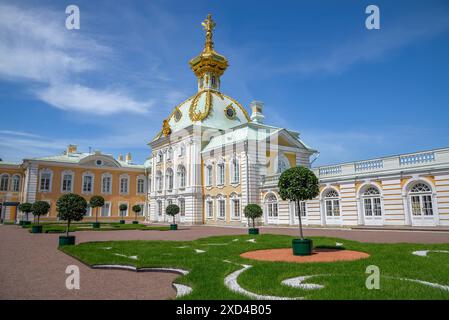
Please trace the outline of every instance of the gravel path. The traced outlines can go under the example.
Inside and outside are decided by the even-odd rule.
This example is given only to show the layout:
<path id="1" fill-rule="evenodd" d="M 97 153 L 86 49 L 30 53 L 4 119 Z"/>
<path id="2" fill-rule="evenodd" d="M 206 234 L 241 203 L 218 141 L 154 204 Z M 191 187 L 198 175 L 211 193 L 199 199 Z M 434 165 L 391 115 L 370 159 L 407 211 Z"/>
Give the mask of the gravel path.
<path id="1" fill-rule="evenodd" d="M 93 270 L 76 260 L 57 250 L 58 234 L 31 234 L 26 230 L 12 225 L 0 225 L 0 299 L 165 299 L 175 297 L 176 293 L 171 284 L 179 275 L 163 272 L 139 273 L 117 270 Z M 201 226 L 195 226 L 187 227 L 181 226 L 179 231 L 104 231 L 98 232 L 82 231 L 76 232 L 77 243 L 92 241 L 123 240 L 191 240 L 216 235 L 234 235 L 247 233 L 246 228 L 232 228 Z M 380 242 L 449 243 L 449 232 L 400 231 L 318 229 L 305 229 L 305 236 L 325 236 L 338 237 L 367 242 Z M 65 272 L 67 265 L 77 265 L 80 270 L 80 290 L 69 290 L 64 286 L 67 276 Z M 261 233 L 272 233 L 292 235 L 297 235 L 298 231 L 293 228 L 273 228 L 263 227 Z"/>

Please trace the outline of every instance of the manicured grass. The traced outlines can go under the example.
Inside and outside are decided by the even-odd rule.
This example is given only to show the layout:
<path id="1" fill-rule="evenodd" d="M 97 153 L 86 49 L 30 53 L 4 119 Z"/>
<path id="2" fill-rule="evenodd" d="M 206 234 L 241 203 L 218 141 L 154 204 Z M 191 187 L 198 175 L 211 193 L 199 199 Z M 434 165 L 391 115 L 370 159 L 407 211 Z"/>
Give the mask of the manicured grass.
<path id="1" fill-rule="evenodd" d="M 82 231 L 100 231 L 123 230 L 157 230 L 164 231 L 169 230 L 169 226 L 149 226 L 142 224 L 134 224 L 130 223 L 126 224 L 114 223 L 104 223 L 102 222 L 99 229 L 94 229 L 92 226 L 92 222 L 84 222 L 80 223 L 75 223 L 70 225 L 69 232 Z M 43 233 L 62 233 L 66 232 L 66 223 L 50 223 L 46 222 L 41 224 L 43 227 Z M 27 225 L 26 228 L 31 228 L 32 225 Z"/>
<path id="2" fill-rule="evenodd" d="M 224 278 L 231 273 L 242 268 L 241 264 L 248 264 L 253 266 L 239 276 L 238 283 L 245 289 L 259 294 L 292 297 L 303 297 L 307 299 L 449 299 L 449 291 L 397 279 L 401 278 L 411 278 L 449 286 L 449 253 L 429 253 L 428 257 L 414 256 L 412 252 L 418 250 L 449 250 L 449 244 L 378 244 L 362 243 L 336 238 L 312 238 L 316 246 L 334 247 L 336 242 L 342 242 L 346 249 L 366 252 L 370 254 L 370 258 L 361 260 L 329 263 L 310 263 L 304 264 L 267 262 L 244 259 L 239 256 L 243 252 L 260 249 L 290 247 L 292 237 L 279 235 L 260 235 L 258 236 L 226 236 L 205 238 L 194 241 L 123 241 L 83 243 L 76 246 L 62 246 L 61 250 L 80 259 L 89 265 L 102 264 L 110 264 L 133 265 L 137 267 L 168 267 L 185 269 L 191 271 L 188 275 L 178 278 L 175 282 L 185 284 L 193 288 L 193 293 L 182 298 L 189 299 L 248 299 L 229 290 L 224 285 Z M 306 290 L 288 287 L 281 284 L 282 280 L 293 277 L 318 274 L 326 276 L 315 277 L 305 282 L 324 285 L 324 289 L 314 290 Z M 365 272 L 368 265 L 375 265 L 379 267 L 381 276 L 379 290 L 368 290 L 364 284 L 368 276 Z M 139 260 L 114 255 L 114 253 L 130 256 L 137 255 Z M 205 253 L 196 253 L 195 249 L 205 250 Z M 256 243 L 245 241 L 255 237 Z M 223 262 L 228 259 L 231 263 Z"/>

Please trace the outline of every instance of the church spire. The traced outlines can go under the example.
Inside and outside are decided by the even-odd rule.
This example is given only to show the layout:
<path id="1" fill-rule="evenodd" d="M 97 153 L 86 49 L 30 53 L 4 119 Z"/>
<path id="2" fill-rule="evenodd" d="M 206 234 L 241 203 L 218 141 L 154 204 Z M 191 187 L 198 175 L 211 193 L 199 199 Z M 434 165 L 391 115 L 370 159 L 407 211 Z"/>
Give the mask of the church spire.
<path id="1" fill-rule="evenodd" d="M 189 61 L 192 70 L 198 78 L 198 91 L 207 90 L 213 90 L 220 91 L 220 78 L 228 66 L 228 62 L 225 57 L 217 53 L 214 49 L 214 44 L 212 39 L 213 35 L 213 31 L 216 25 L 212 18 L 210 13 L 202 23 L 202 25 L 206 33 L 206 37 L 204 49 L 198 56 Z"/>

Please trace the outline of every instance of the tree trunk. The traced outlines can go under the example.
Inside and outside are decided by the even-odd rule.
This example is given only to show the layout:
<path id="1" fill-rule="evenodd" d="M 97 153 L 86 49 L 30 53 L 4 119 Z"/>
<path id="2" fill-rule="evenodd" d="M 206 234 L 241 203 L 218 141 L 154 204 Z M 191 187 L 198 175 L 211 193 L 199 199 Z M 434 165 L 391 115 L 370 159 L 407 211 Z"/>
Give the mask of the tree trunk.
<path id="1" fill-rule="evenodd" d="M 69 234 L 70 222 L 70 219 L 68 219 L 66 231 L 66 235 L 68 238 Z"/>
<path id="2" fill-rule="evenodd" d="M 300 209 L 300 201 L 298 200 L 296 200 L 297 207 L 296 208 L 298 215 L 299 226 L 300 234 L 300 238 L 303 239 L 304 239 L 303 234 L 302 225 Z"/>
<path id="3" fill-rule="evenodd" d="M 37 218 L 37 225 L 39 225 L 40 215 L 38 215 Z"/>
<path id="4" fill-rule="evenodd" d="M 98 223 L 98 211 L 99 207 L 96 207 L 96 223 Z"/>
<path id="5" fill-rule="evenodd" d="M 173 224 L 176 224 L 175 219 L 175 215 L 173 215 Z"/>
<path id="6" fill-rule="evenodd" d="M 252 218 L 253 224 L 253 228 L 255 228 L 255 220 L 256 219 Z"/>
<path id="7" fill-rule="evenodd" d="M 135 221 L 137 221 L 137 212 L 135 212 Z"/>

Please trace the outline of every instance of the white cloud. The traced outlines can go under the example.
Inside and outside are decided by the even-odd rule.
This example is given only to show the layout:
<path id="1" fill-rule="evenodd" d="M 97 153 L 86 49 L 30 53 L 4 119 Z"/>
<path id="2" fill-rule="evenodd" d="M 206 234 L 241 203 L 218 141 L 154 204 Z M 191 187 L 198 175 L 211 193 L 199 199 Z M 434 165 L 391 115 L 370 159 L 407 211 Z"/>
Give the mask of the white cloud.
<path id="1" fill-rule="evenodd" d="M 0 4 L 0 78 L 16 81 L 31 81 L 38 85 L 38 89 L 32 89 L 37 98 L 55 107 L 63 110 L 97 114 L 103 115 L 124 112 L 142 113 L 147 111 L 151 103 L 138 101 L 129 95 L 125 90 L 88 87 L 80 83 L 80 77 L 87 71 L 98 70 L 104 61 L 113 54 L 111 49 L 82 34 L 65 29 L 64 22 L 65 15 L 48 10 Z"/>

